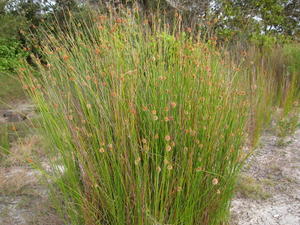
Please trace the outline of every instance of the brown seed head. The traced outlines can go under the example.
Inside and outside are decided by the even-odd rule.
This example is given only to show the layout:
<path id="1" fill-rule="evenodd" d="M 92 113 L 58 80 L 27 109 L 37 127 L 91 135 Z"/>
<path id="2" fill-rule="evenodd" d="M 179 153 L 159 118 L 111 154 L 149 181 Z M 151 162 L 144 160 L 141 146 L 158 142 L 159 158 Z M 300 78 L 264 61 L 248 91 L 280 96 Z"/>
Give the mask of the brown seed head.
<path id="1" fill-rule="evenodd" d="M 168 135 L 166 135 L 165 138 L 166 141 L 170 141 L 171 139 L 172 138 Z"/>
<path id="2" fill-rule="evenodd" d="M 167 167 L 168 170 L 172 170 L 173 168 L 173 167 L 170 163 Z"/>
<path id="3" fill-rule="evenodd" d="M 177 102 L 171 102 L 170 104 L 172 108 L 175 108 L 177 104 L 175 103 Z"/>
<path id="4" fill-rule="evenodd" d="M 166 151 L 169 152 L 172 150 L 172 147 L 169 145 L 166 146 Z"/>
<path id="5" fill-rule="evenodd" d="M 217 185 L 219 182 L 217 178 L 214 178 L 212 181 L 213 186 L 214 185 Z"/>

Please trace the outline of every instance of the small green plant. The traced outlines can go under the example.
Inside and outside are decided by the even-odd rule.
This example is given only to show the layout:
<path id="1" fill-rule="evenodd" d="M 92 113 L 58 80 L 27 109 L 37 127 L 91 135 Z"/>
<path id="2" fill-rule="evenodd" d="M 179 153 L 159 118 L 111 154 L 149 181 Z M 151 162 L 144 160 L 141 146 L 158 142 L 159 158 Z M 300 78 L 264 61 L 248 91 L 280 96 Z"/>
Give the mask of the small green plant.
<path id="1" fill-rule="evenodd" d="M 243 197 L 257 200 L 266 199 L 271 197 L 271 194 L 267 191 L 266 190 L 263 185 L 264 182 L 260 182 L 258 181 L 254 178 L 247 176 L 239 176 L 239 177 L 236 188 L 237 193 Z"/>
<path id="2" fill-rule="evenodd" d="M 0 84 L 6 84 L 2 86 L 1 85 L 0 94 L 0 108 L 5 108 L 13 102 L 15 102 L 26 99 L 27 98 L 21 84 L 18 79 L 18 76 L 15 74 L 1 74 L 1 71 L 0 73 Z"/>
<path id="3" fill-rule="evenodd" d="M 277 144 L 277 145 L 282 146 L 289 143 L 286 143 L 286 140 L 285 142 L 286 137 L 293 135 L 299 125 L 299 120 L 298 111 L 297 109 L 296 113 L 291 113 L 287 116 L 283 117 L 282 119 L 277 122 L 276 132 L 278 137 Z"/>
<path id="4" fill-rule="evenodd" d="M 284 99 L 284 104 L 283 106 L 285 115 L 287 115 L 291 112 L 295 111 L 295 108 L 298 108 L 298 112 L 299 112 L 299 108 L 300 88 L 300 62 L 299 64 L 300 56 L 300 49 L 299 45 L 293 44 L 286 44 L 284 47 L 283 52 L 285 57 L 287 58 L 286 67 L 287 68 L 286 73 L 287 80 L 289 81 L 287 85 L 286 84 L 286 89 L 288 89 Z"/>
<path id="5" fill-rule="evenodd" d="M 4 124 L 1 124 L 0 129 L 0 159 L 1 159 L 6 155 L 9 153 L 10 145 L 8 130 L 8 126 Z"/>

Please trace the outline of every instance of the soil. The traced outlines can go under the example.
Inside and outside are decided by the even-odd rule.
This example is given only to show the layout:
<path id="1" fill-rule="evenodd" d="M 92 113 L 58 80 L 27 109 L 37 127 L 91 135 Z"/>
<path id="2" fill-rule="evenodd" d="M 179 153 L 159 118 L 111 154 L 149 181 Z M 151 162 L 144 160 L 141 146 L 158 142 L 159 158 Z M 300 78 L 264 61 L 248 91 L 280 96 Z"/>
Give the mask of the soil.
<path id="1" fill-rule="evenodd" d="M 34 105 L 30 103 L 26 102 L 18 102 L 20 103 L 16 103 L 10 106 L 10 108 L 2 109 L 0 107 L 0 123 L 18 122 L 32 118 L 36 116 L 35 109 Z"/>
<path id="2" fill-rule="evenodd" d="M 0 126 L 7 125 L 10 127 L 14 127 L 23 126 L 25 130 L 25 135 L 18 133 L 18 130 L 9 130 L 10 135 L 14 136 L 13 141 L 10 140 L 10 152 L 7 156 L 0 154 L 0 225 L 59 225 L 63 224 L 52 207 L 49 199 L 47 185 L 42 181 L 40 172 L 31 166 L 31 163 L 27 161 L 26 157 L 30 158 L 31 156 L 36 155 L 42 158 L 43 154 L 42 145 L 38 136 L 31 131 L 29 131 L 29 126 L 26 126 L 27 121 L 33 118 L 37 118 L 34 106 L 27 102 L 22 102 L 10 106 L 10 108 L 0 110 Z"/>
<path id="3" fill-rule="evenodd" d="M 2 181 L 1 186 L 3 190 L 0 191 L 0 224 L 3 225 L 61 225 L 62 223 L 53 208 L 52 209 L 48 197 L 48 192 L 46 186 L 39 180 L 40 174 L 35 170 L 29 167 L 23 166 L 14 166 L 7 168 L 1 168 L 0 177 Z"/>
<path id="4" fill-rule="evenodd" d="M 265 134 L 261 139 L 261 147 L 255 151 L 254 155 L 250 157 L 242 172 L 242 176 L 250 177 L 256 180 L 257 184 L 264 188 L 261 191 L 267 192 L 268 197 L 264 198 L 256 198 L 244 196 L 239 193 L 232 202 L 231 215 L 232 213 L 232 225 L 300 225 L 300 129 L 298 129 L 293 136 L 288 138 L 285 143 L 288 143 L 284 146 L 278 146 L 277 137 L 270 134 Z"/>

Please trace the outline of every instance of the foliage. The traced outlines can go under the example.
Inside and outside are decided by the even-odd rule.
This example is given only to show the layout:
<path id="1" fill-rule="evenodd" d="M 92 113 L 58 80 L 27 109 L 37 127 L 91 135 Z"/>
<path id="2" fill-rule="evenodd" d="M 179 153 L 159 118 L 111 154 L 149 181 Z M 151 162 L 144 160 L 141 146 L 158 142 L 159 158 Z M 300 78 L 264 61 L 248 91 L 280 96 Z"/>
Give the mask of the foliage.
<path id="1" fill-rule="evenodd" d="M 286 116 L 282 116 L 280 120 L 277 122 L 276 133 L 277 137 L 278 135 L 277 145 L 281 146 L 286 144 L 286 137 L 290 136 L 294 134 L 296 130 L 299 125 L 299 121 L 298 110 L 292 110 L 295 112 L 291 112 Z"/>
<path id="2" fill-rule="evenodd" d="M 251 177 L 243 175 L 241 176 L 239 176 L 236 189 L 237 194 L 242 196 L 243 197 L 248 199 L 261 200 L 265 200 L 271 197 L 272 195 L 269 193 L 261 182 L 252 177 Z"/>
<path id="3" fill-rule="evenodd" d="M 1 125 L 0 130 L 0 159 L 1 161 L 3 157 L 7 154 L 8 154 L 10 146 L 8 131 L 8 129 L 7 125 L 3 124 L 5 125 Z"/>
<path id="4" fill-rule="evenodd" d="M 299 32 L 299 23 L 300 15 L 296 13 L 300 10 L 300 5 L 297 1 L 277 0 L 251 1 L 237 0 L 221 0 L 216 2 L 215 11 L 211 12 L 219 18 L 218 29 L 222 29 L 227 28 L 251 35 L 253 33 L 265 35 L 275 35 L 282 34 L 293 38 L 297 37 L 297 33 Z"/>
<path id="5" fill-rule="evenodd" d="M 0 39 L 0 73 L 7 72 L 11 71 L 9 72 L 16 71 L 14 70 L 18 67 L 19 61 L 19 59 L 26 56 L 27 54 L 26 52 L 21 49 L 20 45 L 16 40 L 6 39 Z"/>
<path id="6" fill-rule="evenodd" d="M 26 25 L 25 21 L 23 17 L 9 13 L 7 13 L 5 9 L 7 2 L 8 1 L 4 1 L 0 0 L 0 22 L 1 20 L 0 27 L 0 39 L 16 39 L 17 37 L 18 31 Z"/>
<path id="7" fill-rule="evenodd" d="M 291 43 L 284 46 L 284 53 L 286 57 L 288 57 L 289 60 L 288 69 L 290 73 L 297 73 L 298 78 L 300 75 L 300 55 L 300 48 L 299 44 L 295 43 Z"/>

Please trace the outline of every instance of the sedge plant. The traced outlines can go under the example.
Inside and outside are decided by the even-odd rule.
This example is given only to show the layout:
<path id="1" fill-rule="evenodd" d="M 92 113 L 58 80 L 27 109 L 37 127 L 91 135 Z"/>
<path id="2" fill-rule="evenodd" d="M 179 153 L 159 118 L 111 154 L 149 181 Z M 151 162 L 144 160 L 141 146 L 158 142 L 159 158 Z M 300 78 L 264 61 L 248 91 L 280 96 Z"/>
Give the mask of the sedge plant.
<path id="1" fill-rule="evenodd" d="M 53 194 L 57 204 L 57 208 L 69 225 L 161 225 L 165 224 L 182 225 L 220 225 L 227 221 L 236 178 L 244 158 L 243 148 L 245 128 L 249 112 L 249 100 L 244 90 L 240 88 L 237 72 L 226 67 L 222 61 L 222 56 L 213 45 L 205 43 L 182 30 L 179 22 L 172 27 L 158 20 L 154 22 L 142 20 L 134 14 L 119 16 L 110 16 L 97 14 L 88 22 L 69 21 L 67 29 L 54 32 L 52 28 L 43 31 L 45 36 L 42 52 L 49 64 L 45 65 L 36 60 L 37 68 L 21 68 L 21 80 L 41 113 L 43 132 L 51 150 L 49 158 L 52 168 L 48 175 L 53 184 Z"/>

